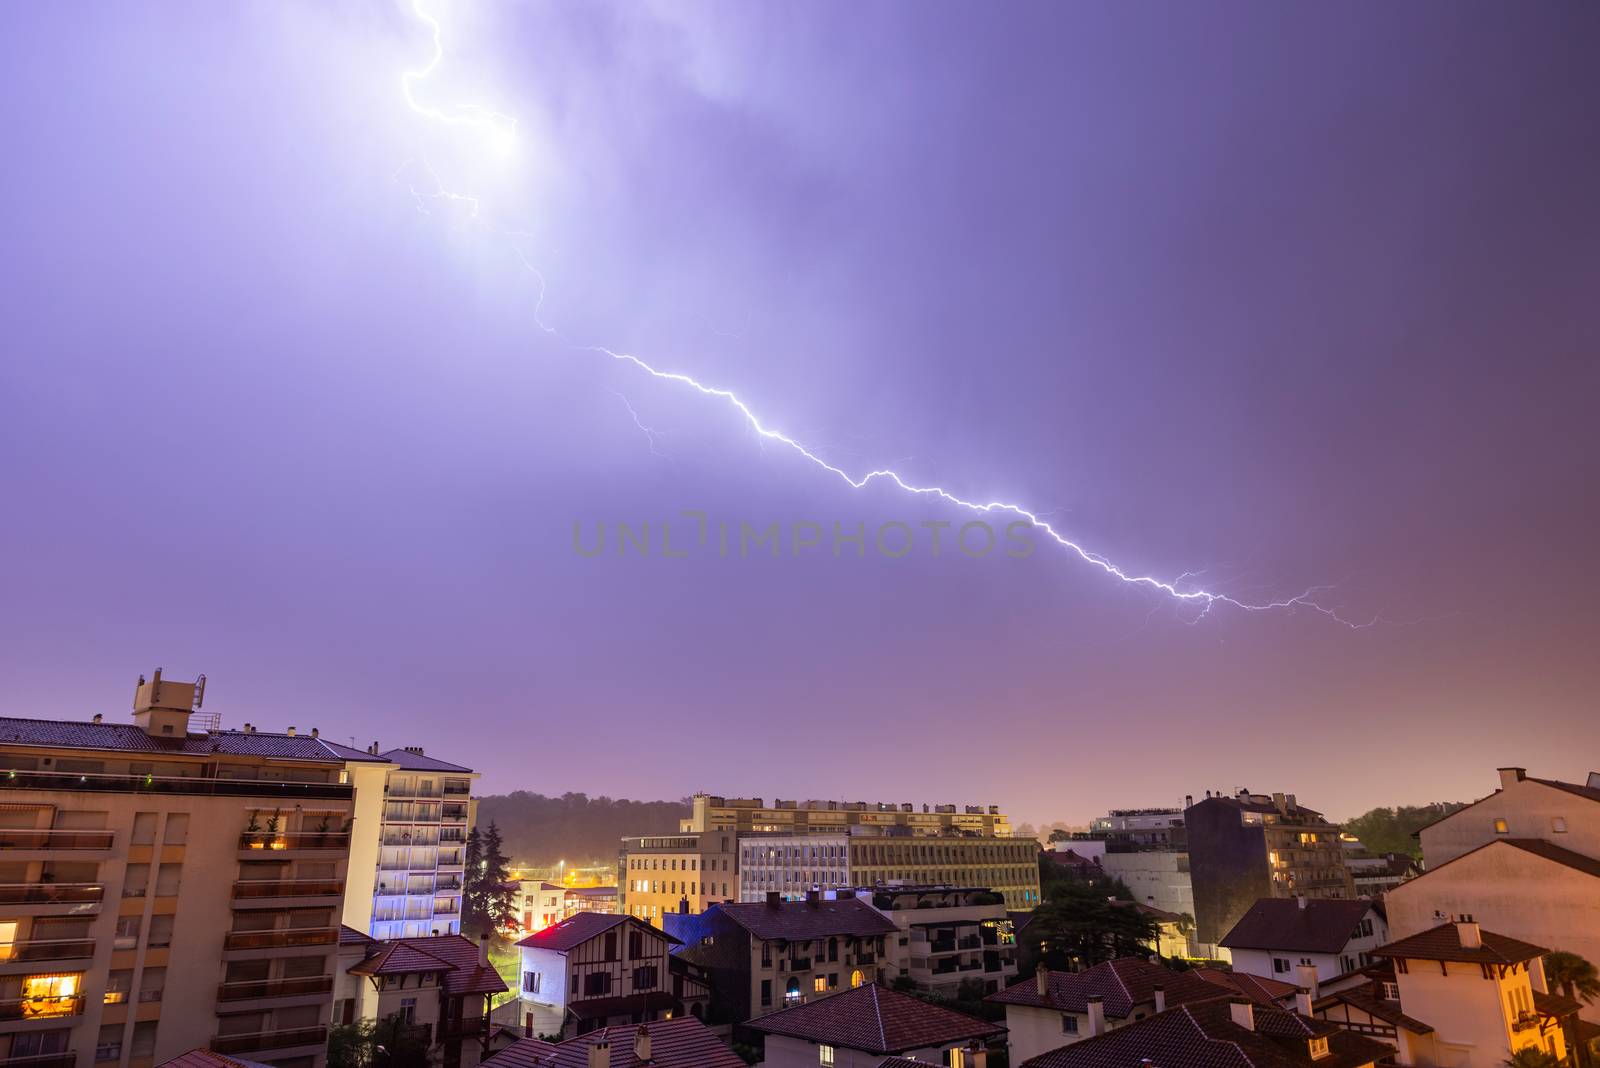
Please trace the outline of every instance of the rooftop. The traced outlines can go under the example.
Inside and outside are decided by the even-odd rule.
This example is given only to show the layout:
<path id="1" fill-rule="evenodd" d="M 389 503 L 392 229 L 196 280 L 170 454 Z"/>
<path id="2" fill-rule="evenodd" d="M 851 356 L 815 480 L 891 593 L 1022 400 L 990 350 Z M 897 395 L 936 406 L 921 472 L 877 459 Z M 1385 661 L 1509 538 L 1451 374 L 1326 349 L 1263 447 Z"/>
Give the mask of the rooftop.
<path id="1" fill-rule="evenodd" d="M 1529 943 L 1482 929 L 1475 922 L 1444 923 L 1420 933 L 1388 944 L 1373 950 L 1372 955 L 1394 958 L 1503 965 L 1516 964 L 1546 955 L 1551 950 Z"/>
<path id="2" fill-rule="evenodd" d="M 1235 993 L 1234 989 L 1211 982 L 1193 972 L 1176 972 L 1139 958 L 1127 957 L 1101 963 L 1081 972 L 1045 971 L 1045 993 L 1040 993 L 1038 973 L 1027 977 L 984 999 L 993 1003 L 1044 1008 L 1062 1012 L 1086 1013 L 1090 997 L 1101 997 L 1106 1018 L 1126 1019 L 1134 1013 L 1135 1006 L 1154 1003 L 1155 988 L 1162 987 L 1165 1002 L 1169 1007 L 1189 1001 L 1228 996 Z"/>
<path id="3" fill-rule="evenodd" d="M 382 758 L 313 735 L 230 730 L 172 736 L 152 736 L 137 724 L 0 717 L 0 746 L 10 745 L 126 753 L 207 756 L 218 754 L 250 756 L 343 764 L 348 761 L 388 762 Z"/>
<path id="4" fill-rule="evenodd" d="M 606 1027 L 558 1044 L 525 1038 L 483 1060 L 482 1068 L 589 1068 L 589 1047 L 603 1041 L 610 1045 L 609 1068 L 726 1068 L 745 1068 L 743 1060 L 736 1055 L 695 1017 L 685 1016 L 646 1024 Z M 641 1029 L 649 1038 L 649 1061 L 640 1060 L 634 1053 Z"/>
<path id="5" fill-rule="evenodd" d="M 896 924 L 864 902 L 856 899 L 832 900 L 824 899 L 776 903 L 762 902 L 722 903 L 711 906 L 711 910 L 719 910 L 757 939 L 799 941 L 836 936 L 868 937 L 898 932 Z"/>
<path id="6" fill-rule="evenodd" d="M 1000 1035 L 1006 1030 L 1003 1026 L 959 1013 L 875 984 L 869 984 L 760 1017 L 746 1025 L 757 1031 L 885 1055 Z"/>
<path id="7" fill-rule="evenodd" d="M 1218 944 L 1230 949 L 1285 950 L 1304 953 L 1331 954 L 1341 951 L 1355 934 L 1362 919 L 1378 905 L 1367 899 L 1263 898 L 1256 901 Z"/>
<path id="8" fill-rule="evenodd" d="M 351 974 L 373 976 L 437 973 L 441 974 L 444 992 L 451 996 L 506 992 L 508 988 L 495 969 L 482 960 L 479 947 L 461 935 L 439 935 L 378 942 L 374 942 L 368 955 L 347 970 Z"/>
<path id="9" fill-rule="evenodd" d="M 523 947 L 545 949 L 560 952 L 567 952 L 612 929 L 628 923 L 644 925 L 636 919 L 625 914 L 581 911 L 522 939 L 516 944 Z M 676 944 L 681 944 L 672 935 L 649 928 L 654 933 Z"/>

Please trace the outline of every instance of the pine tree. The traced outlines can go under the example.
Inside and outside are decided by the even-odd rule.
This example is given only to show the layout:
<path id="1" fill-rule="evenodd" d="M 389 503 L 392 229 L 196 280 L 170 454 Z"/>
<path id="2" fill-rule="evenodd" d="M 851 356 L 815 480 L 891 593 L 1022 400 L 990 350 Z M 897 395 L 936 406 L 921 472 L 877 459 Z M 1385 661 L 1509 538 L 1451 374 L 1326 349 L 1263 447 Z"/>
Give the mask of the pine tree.
<path id="1" fill-rule="evenodd" d="M 492 820 L 482 842 L 483 879 L 482 884 L 482 907 L 490 928 L 495 931 L 502 930 L 515 922 L 515 891 L 509 882 L 508 861 L 503 852 L 502 836 L 496 823 Z"/>
<path id="2" fill-rule="evenodd" d="M 485 932 L 486 927 L 483 876 L 483 839 L 475 825 L 469 833 L 465 853 L 462 904 L 462 932 L 475 935 Z"/>

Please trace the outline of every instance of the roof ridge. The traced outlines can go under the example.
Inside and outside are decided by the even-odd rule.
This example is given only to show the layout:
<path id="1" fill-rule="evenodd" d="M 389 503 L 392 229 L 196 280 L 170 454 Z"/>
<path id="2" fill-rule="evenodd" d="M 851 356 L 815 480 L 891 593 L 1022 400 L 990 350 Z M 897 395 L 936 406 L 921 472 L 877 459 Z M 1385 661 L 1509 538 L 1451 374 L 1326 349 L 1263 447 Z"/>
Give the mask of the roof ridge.
<path id="1" fill-rule="evenodd" d="M 888 1049 L 889 1045 L 881 1005 L 878 999 L 877 984 L 871 984 L 874 1013 L 877 1019 L 880 1037 L 880 1048 Z"/>

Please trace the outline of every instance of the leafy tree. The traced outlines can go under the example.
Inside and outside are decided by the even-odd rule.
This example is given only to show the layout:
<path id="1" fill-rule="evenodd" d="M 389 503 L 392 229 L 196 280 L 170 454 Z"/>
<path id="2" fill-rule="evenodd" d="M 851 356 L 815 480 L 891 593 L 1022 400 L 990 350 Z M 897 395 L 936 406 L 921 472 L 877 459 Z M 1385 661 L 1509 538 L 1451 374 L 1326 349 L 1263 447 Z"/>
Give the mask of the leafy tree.
<path id="1" fill-rule="evenodd" d="M 1400 853 L 1421 860 L 1420 843 L 1412 836 L 1422 827 L 1466 806 L 1458 802 L 1440 803 L 1421 806 L 1378 807 L 1346 822 L 1345 830 L 1359 837 L 1367 850 L 1373 853 Z"/>
<path id="2" fill-rule="evenodd" d="M 1560 1068 L 1560 1061 L 1552 1054 L 1542 1048 L 1534 1046 L 1528 1046 L 1518 1051 L 1503 1062 L 1508 1068 Z"/>
<path id="3" fill-rule="evenodd" d="M 376 1022 L 364 1021 L 331 1027 L 328 1040 L 328 1068 L 430 1068 L 430 1050 L 422 1029 L 405 1023 L 399 1016 L 391 1016 Z"/>
<path id="4" fill-rule="evenodd" d="M 1564 951 L 1556 951 L 1546 956 L 1543 961 L 1547 980 L 1562 991 L 1565 996 L 1587 1003 L 1593 1003 L 1600 994 L 1600 975 L 1593 964 L 1577 954 Z"/>
<path id="5" fill-rule="evenodd" d="M 1032 963 L 1041 962 L 1055 970 L 1074 970 L 1124 956 L 1146 957 L 1153 953 L 1159 933 L 1157 924 L 1124 898 L 1105 892 L 1109 887 L 1089 881 L 1059 880 L 1051 889 L 1050 895 L 1033 913 L 1019 940 L 1031 951 Z"/>

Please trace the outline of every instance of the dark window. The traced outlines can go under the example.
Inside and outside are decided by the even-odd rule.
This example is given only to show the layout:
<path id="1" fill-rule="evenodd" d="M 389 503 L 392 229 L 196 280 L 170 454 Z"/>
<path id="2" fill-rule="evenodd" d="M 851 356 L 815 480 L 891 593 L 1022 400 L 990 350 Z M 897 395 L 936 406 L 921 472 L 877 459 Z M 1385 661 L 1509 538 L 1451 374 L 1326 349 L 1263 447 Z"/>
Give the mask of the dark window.
<path id="1" fill-rule="evenodd" d="M 1062 1021 L 1062 1032 L 1066 1034 L 1078 1034 L 1079 1024 L 1078 1018 L 1075 1015 L 1063 1014 L 1061 1019 Z"/>
<path id="2" fill-rule="evenodd" d="M 589 974 L 585 980 L 585 994 L 589 996 L 604 995 L 609 993 L 611 988 L 611 974 L 603 972 Z"/>
<path id="3" fill-rule="evenodd" d="M 1274 957 L 1273 960 L 1273 969 L 1275 973 L 1287 973 L 1290 969 L 1289 961 L 1287 959 Z"/>
<path id="4" fill-rule="evenodd" d="M 604 935 L 603 952 L 604 959 L 609 960 L 614 960 L 617 956 L 617 940 L 615 932 L 608 932 Z"/>
<path id="5" fill-rule="evenodd" d="M 629 933 L 628 953 L 630 959 L 638 959 L 644 955 L 644 945 L 642 932 L 634 931 Z"/>
<path id="6" fill-rule="evenodd" d="M 634 969 L 633 978 L 633 985 L 635 990 L 646 990 L 654 988 L 657 984 L 657 969 L 653 966 L 645 966 Z"/>
<path id="7" fill-rule="evenodd" d="M 770 1006 L 772 1002 L 772 980 L 768 979 L 761 980 L 760 997 L 760 1004 L 763 1006 Z"/>

